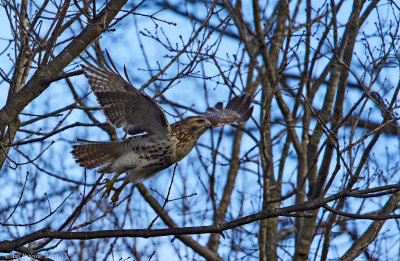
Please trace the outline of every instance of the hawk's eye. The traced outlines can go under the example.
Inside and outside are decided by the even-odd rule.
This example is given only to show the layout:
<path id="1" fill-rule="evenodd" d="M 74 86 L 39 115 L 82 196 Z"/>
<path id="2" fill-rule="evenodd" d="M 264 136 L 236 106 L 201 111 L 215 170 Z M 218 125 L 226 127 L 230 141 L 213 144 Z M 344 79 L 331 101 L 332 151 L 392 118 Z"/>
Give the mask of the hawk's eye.
<path id="1" fill-rule="evenodd" d="M 199 119 L 195 121 L 197 122 L 195 123 L 202 124 L 206 121 L 203 119 Z"/>

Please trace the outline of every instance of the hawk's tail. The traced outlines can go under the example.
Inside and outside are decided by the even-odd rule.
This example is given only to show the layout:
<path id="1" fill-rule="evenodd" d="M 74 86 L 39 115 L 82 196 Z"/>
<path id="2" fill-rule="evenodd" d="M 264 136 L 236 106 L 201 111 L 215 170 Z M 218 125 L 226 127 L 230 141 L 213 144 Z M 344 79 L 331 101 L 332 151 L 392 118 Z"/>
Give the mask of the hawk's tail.
<path id="1" fill-rule="evenodd" d="M 123 144 L 120 142 L 96 142 L 92 143 L 78 145 L 74 145 L 71 152 L 74 156 L 77 162 L 83 167 L 90 169 L 94 168 L 99 167 L 98 172 L 104 173 L 108 173 L 112 172 L 111 167 L 112 163 L 122 154 L 122 150 Z"/>

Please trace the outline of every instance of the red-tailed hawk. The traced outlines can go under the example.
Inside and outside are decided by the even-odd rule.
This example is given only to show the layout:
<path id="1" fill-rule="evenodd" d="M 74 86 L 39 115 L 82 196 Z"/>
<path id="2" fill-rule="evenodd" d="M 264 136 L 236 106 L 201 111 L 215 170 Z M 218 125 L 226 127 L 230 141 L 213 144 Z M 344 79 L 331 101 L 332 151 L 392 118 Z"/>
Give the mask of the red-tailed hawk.
<path id="1" fill-rule="evenodd" d="M 250 95 L 246 94 L 234 98 L 228 102 L 225 109 L 220 101 L 212 108 L 208 108 L 205 113 L 193 117 L 189 117 L 170 125 L 167 120 L 163 109 L 147 95 L 138 91 L 119 74 L 116 69 L 105 64 L 104 68 L 98 68 L 89 63 L 81 66 L 90 86 L 110 123 L 118 127 L 122 127 L 125 132 L 134 136 L 128 138 L 122 141 L 112 142 L 93 142 L 73 146 L 72 152 L 77 161 L 81 166 L 89 169 L 98 168 L 97 171 L 101 173 L 116 173 L 112 180 L 107 180 L 104 195 L 108 196 L 112 190 L 115 191 L 112 197 L 112 201 L 115 205 L 122 190 L 129 183 L 137 183 L 154 175 L 184 158 L 192 149 L 201 135 L 210 128 L 230 124 L 238 124 L 245 123 L 251 116 L 253 109 Z M 123 172 L 128 172 L 122 186 L 116 189 L 113 186 L 115 181 Z"/>

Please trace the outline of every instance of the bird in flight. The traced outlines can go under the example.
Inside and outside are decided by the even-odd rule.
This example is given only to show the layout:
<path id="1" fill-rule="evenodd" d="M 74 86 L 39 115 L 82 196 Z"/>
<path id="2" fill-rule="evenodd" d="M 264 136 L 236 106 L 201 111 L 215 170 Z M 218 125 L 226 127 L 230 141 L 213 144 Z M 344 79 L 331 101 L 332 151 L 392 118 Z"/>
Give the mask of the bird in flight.
<path id="1" fill-rule="evenodd" d="M 198 116 L 188 117 L 173 124 L 169 124 L 163 110 L 157 103 L 144 93 L 140 92 L 120 75 L 111 60 L 112 68 L 106 62 L 100 69 L 86 61 L 87 65 L 81 65 L 85 76 L 88 80 L 90 86 L 105 114 L 111 124 L 118 128 L 122 127 L 125 132 L 133 136 L 121 141 L 105 142 L 87 142 L 83 144 L 73 146 L 72 152 L 77 162 L 83 167 L 90 169 L 97 168 L 98 173 L 116 173 L 111 180 L 106 179 L 105 191 L 103 195 L 107 196 L 114 191 L 111 201 L 115 205 L 123 188 L 130 183 L 136 184 L 151 177 L 181 160 L 192 150 L 201 135 L 211 128 L 231 124 L 243 124 L 252 116 L 253 107 L 250 107 L 252 100 L 249 94 L 237 96 L 230 100 L 224 109 L 221 101 Z M 127 171 L 123 184 L 119 187 L 114 189 L 114 184 L 119 176 Z"/>

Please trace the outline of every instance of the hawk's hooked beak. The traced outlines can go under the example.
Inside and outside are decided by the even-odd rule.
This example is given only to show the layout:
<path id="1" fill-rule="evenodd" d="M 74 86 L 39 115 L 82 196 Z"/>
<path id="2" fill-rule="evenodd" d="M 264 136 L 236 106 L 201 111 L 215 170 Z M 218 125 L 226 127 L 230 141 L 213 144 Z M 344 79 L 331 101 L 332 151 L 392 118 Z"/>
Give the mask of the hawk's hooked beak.
<path id="1" fill-rule="evenodd" d="M 208 122 L 208 127 L 207 125 L 208 129 L 209 129 L 213 127 L 212 123 L 210 122 Z"/>

